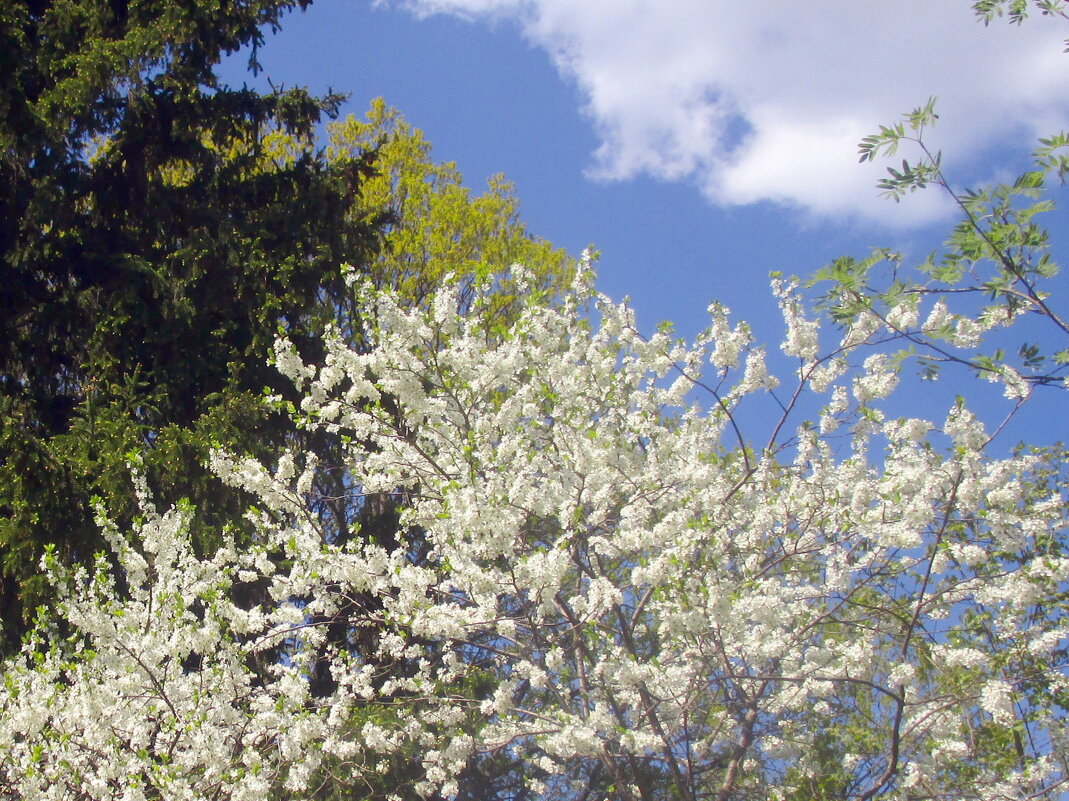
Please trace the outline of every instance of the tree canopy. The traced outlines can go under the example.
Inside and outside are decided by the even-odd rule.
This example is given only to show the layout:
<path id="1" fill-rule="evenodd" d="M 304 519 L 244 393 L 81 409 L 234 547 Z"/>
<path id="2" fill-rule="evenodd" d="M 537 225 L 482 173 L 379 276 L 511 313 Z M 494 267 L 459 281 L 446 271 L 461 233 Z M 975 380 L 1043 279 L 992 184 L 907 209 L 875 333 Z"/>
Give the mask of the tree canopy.
<path id="1" fill-rule="evenodd" d="M 454 163 L 433 163 L 431 148 L 421 131 L 412 128 L 400 112 L 375 99 L 364 121 L 352 117 L 329 125 L 328 159 L 351 159 L 371 149 L 376 153 L 376 173 L 363 183 L 353 211 L 360 217 L 388 208 L 392 222 L 383 235 L 384 246 L 376 254 L 368 272 L 377 288 L 392 288 L 415 303 L 422 303 L 446 278 L 460 283 L 459 311 L 469 308 L 476 284 L 495 283 L 494 302 L 482 312 L 503 323 L 514 317 L 524 298 L 517 297 L 508 268 L 522 264 L 528 275 L 527 292 L 551 293 L 573 275 L 576 261 L 548 242 L 530 237 L 519 218 L 519 203 L 512 186 L 502 174 L 488 177 L 486 192 L 473 198 Z"/>
<path id="2" fill-rule="evenodd" d="M 207 516 L 237 512 L 199 465 L 211 439 L 258 447 L 279 440 L 278 424 L 248 411 L 249 400 L 276 380 L 265 364 L 268 344 L 282 320 L 298 330 L 344 260 L 360 265 L 374 244 L 375 230 L 365 219 L 340 225 L 346 204 L 366 169 L 359 159 L 332 165 L 311 153 L 279 170 L 250 169 L 264 126 L 276 125 L 298 136 L 308 136 L 323 114 L 334 114 L 341 97 L 314 98 L 301 89 L 265 94 L 220 85 L 214 71 L 222 55 L 263 41 L 264 27 L 276 28 L 284 13 L 308 2 L 268 0 L 240 4 L 15 0 L 0 10 L 3 68 L 0 73 L 0 270 L 0 420 L 0 537 L 4 634 L 15 641 L 45 588 L 37 566 L 45 542 L 57 545 L 65 558 L 87 560 L 103 545 L 92 519 L 91 496 L 105 497 L 117 516 L 128 520 L 134 505 L 125 465 L 128 452 L 146 450 L 161 499 L 192 498 Z"/>
<path id="3" fill-rule="evenodd" d="M 457 315 L 457 290 L 440 289 L 422 309 L 373 288 L 365 350 L 332 336 L 322 368 L 306 364 L 285 338 L 276 343 L 276 363 L 304 394 L 297 414 L 303 426 L 343 431 L 353 496 L 387 493 L 397 500 L 399 532 L 418 532 L 421 551 L 358 537 L 335 546 L 308 510 L 317 464 L 296 452 L 271 465 L 217 451 L 212 468 L 225 480 L 258 496 L 257 539 L 198 560 L 188 543 L 188 508 L 161 512 L 143 495 L 144 522 L 130 534 L 106 527 L 129 587 L 120 592 L 107 569 L 53 570 L 64 594 L 59 613 L 77 632 L 73 640 L 48 634 L 47 617 L 19 661 L 9 664 L 0 703 L 11 726 L 0 738 L 1 764 L 18 797 L 69 797 L 87 786 L 100 798 L 122 788 L 136 797 L 301 797 L 330 780 L 356 794 L 396 760 L 419 766 L 411 785 L 391 787 L 393 794 L 471 797 L 469 768 L 492 756 L 513 767 L 511 791 L 535 797 L 704 798 L 1055 797 L 1064 781 L 1066 522 L 1064 452 L 1055 447 L 999 458 L 985 452 L 991 435 L 963 399 L 936 421 L 885 415 L 899 376 L 881 347 L 907 329 L 938 334 L 939 300 L 893 307 L 890 322 L 865 309 L 823 350 L 821 329 L 790 282 L 775 282 L 796 373 L 776 379 L 744 327 L 714 305 L 710 330 L 692 345 L 637 335 L 631 310 L 597 298 L 583 275 L 563 306 L 529 304 L 504 338 L 488 338 L 476 319 Z M 818 425 L 790 425 L 792 408 L 767 426 L 768 439 L 738 438 L 737 414 L 750 398 L 777 388 L 796 399 L 811 393 L 823 403 Z M 315 696 L 308 678 L 317 668 L 329 630 L 313 623 L 346 606 L 350 626 L 377 632 L 362 650 L 332 650 L 332 691 Z M 231 600 L 235 584 L 266 582 L 271 598 L 250 609 Z M 249 668 L 249 656 L 278 646 L 286 656 L 265 676 Z M 704 408 L 686 402 L 695 386 L 713 393 Z M 601 323 L 588 324 L 587 302 L 596 303 Z"/>

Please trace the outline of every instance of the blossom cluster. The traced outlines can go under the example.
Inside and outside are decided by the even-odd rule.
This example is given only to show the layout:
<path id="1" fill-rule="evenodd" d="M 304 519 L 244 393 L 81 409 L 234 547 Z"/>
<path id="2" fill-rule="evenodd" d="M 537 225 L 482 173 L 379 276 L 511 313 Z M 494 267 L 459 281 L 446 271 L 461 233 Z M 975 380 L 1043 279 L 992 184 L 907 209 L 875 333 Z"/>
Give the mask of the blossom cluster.
<path id="1" fill-rule="evenodd" d="M 448 286 L 420 310 L 376 292 L 360 350 L 327 331 L 325 362 L 308 366 L 288 341 L 278 341 L 276 364 L 303 393 L 299 424 L 343 437 L 347 488 L 355 498 L 387 497 L 398 518 L 394 540 L 356 536 L 340 543 L 307 508 L 316 461 L 289 453 L 270 466 L 220 452 L 212 462 L 217 475 L 259 499 L 248 519 L 258 535 L 196 560 L 185 532 L 183 511 L 153 512 L 128 536 L 110 532 L 121 581 L 103 556 L 93 572 L 52 569 L 63 596 L 18 658 L 6 664 L 0 702 L 0 798 L 261 799 L 268 793 L 310 794 L 325 771 L 355 784 L 399 755 L 416 766 L 411 789 L 421 795 L 458 796 L 465 770 L 492 756 L 511 758 L 518 780 L 534 795 L 583 798 L 590 787 L 626 799 L 1050 797 L 1066 778 L 1066 503 L 1062 465 L 1043 450 L 998 458 L 985 452 L 989 434 L 962 401 L 939 420 L 888 419 L 875 407 L 897 388 L 895 366 L 850 329 L 831 357 L 820 357 L 820 331 L 792 287 L 776 286 L 788 333 L 783 350 L 803 363 L 795 391 L 823 405 L 819 427 L 793 421 L 790 402 L 782 418 L 744 426 L 739 408 L 777 385 L 745 326 L 730 326 L 725 308 L 711 307 L 711 328 L 692 345 L 638 334 L 631 311 L 596 295 L 587 271 L 559 304 L 529 303 L 508 330 L 487 330 L 476 311 L 463 317 Z M 338 641 L 327 634 L 341 620 L 347 632 L 374 632 Z M 327 669 L 330 692 L 312 692 L 313 677 Z M 702 365 L 711 365 L 716 385 L 702 383 Z"/>

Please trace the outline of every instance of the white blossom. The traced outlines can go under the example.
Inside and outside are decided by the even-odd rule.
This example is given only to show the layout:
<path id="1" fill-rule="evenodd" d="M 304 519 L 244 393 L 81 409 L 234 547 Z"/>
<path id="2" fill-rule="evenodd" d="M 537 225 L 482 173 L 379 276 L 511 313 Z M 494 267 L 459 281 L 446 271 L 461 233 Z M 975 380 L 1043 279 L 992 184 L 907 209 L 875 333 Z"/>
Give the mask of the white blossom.
<path id="1" fill-rule="evenodd" d="M 701 797 L 802 798 L 828 768 L 818 749 L 834 748 L 856 794 L 886 795 L 878 776 L 895 775 L 892 786 L 925 797 L 1023 797 L 1063 779 L 1064 715 L 1050 700 L 1069 689 L 1061 659 L 1069 630 L 1064 604 L 1066 507 L 1060 465 L 1035 455 L 993 456 L 984 426 L 963 401 L 950 410 L 940 432 L 922 418 L 889 418 L 869 404 L 893 395 L 899 378 L 890 356 L 864 351 L 868 323 L 855 329 L 850 347 L 821 358 L 819 330 L 793 285 L 775 285 L 788 328 L 784 351 L 805 364 L 782 384 L 799 387 L 797 403 L 762 427 L 747 406 L 776 382 L 744 324 L 728 325 L 726 308 L 712 306 L 710 330 L 693 343 L 637 335 L 632 311 L 597 296 L 586 271 L 561 304 L 528 304 L 508 330 L 493 336 L 456 312 L 456 294 L 444 289 L 419 310 L 386 293 L 373 296 L 368 345 L 359 352 L 328 331 L 323 365 L 304 365 L 289 342 L 279 341 L 275 362 L 304 395 L 296 419 L 308 431 L 339 432 L 346 487 L 364 498 L 380 492 L 396 506 L 398 545 L 356 537 L 342 545 L 308 507 L 318 463 L 294 450 L 265 463 L 213 452 L 214 473 L 257 499 L 246 520 L 254 536 L 197 559 L 183 508 L 157 513 L 145 491 L 143 520 L 129 533 L 103 522 L 124 581 L 115 581 L 108 558 L 72 571 L 47 557 L 58 599 L 20 655 L 5 664 L 0 692 L 0 793 L 15 799 L 255 799 L 311 796 L 326 771 L 355 787 L 379 787 L 394 764 L 404 764 L 417 793 L 459 794 L 466 768 L 493 754 L 513 759 L 526 785 L 559 795 L 598 767 L 623 788 L 658 770 L 660 786 L 701 787 Z M 981 721 L 1029 728 L 1018 752 L 998 751 L 1002 739 L 972 736 Z M 362 645 L 345 649 L 330 638 L 325 622 L 340 616 Z M 895 306 L 892 325 L 916 326 L 916 308 Z M 950 319 L 938 302 L 923 327 L 941 327 Z M 335 681 L 326 691 L 311 682 L 326 667 Z M 238 588 L 256 585 L 263 593 L 240 604 Z M 955 317 L 956 337 L 983 333 Z M 800 418 L 822 404 L 819 426 Z"/>

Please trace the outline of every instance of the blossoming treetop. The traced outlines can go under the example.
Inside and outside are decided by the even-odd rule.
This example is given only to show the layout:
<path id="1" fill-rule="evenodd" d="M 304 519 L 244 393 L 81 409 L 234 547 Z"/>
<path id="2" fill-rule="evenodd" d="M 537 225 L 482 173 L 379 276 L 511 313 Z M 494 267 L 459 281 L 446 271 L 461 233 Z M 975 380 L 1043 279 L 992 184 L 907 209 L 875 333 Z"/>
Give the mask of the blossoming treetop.
<path id="1" fill-rule="evenodd" d="M 553 797 L 702 798 L 1047 797 L 1063 782 L 1065 611 L 1064 474 L 1055 450 L 995 458 L 984 451 L 990 437 L 963 400 L 938 421 L 885 417 L 880 407 L 894 393 L 895 370 L 867 353 L 891 329 L 864 313 L 847 326 L 830 357 L 819 355 L 819 328 L 790 284 L 776 283 L 798 372 L 777 382 L 744 327 L 714 304 L 710 329 L 693 344 L 637 335 L 630 310 L 595 296 L 584 272 L 560 307 L 531 304 L 505 335 L 492 335 L 444 289 L 425 310 L 404 309 L 389 293 L 369 294 L 368 352 L 358 352 L 334 336 L 322 369 L 305 366 L 285 339 L 277 344 L 276 364 L 302 390 L 301 425 L 345 432 L 352 494 L 392 493 L 401 503 L 400 531 L 395 547 L 358 539 L 336 546 L 307 511 L 315 461 L 289 453 L 272 466 L 216 454 L 215 472 L 258 496 L 256 544 L 194 560 L 179 509 L 158 514 L 147 499 L 138 531 L 109 533 L 128 591 L 120 591 L 104 561 L 92 572 L 58 573 L 66 635 L 45 619 L 21 658 L 5 669 L 0 763 L 6 794 L 22 798 L 254 798 L 270 791 L 301 797 L 329 776 L 354 786 L 392 760 L 417 760 L 418 774 L 396 796 L 466 794 L 482 761 L 508 758 L 513 774 L 495 777 Z M 777 385 L 791 397 L 813 396 L 823 405 L 817 425 L 791 426 L 791 406 L 760 435 L 739 425 L 739 407 Z M 338 618 L 376 632 L 373 648 L 331 651 L 332 692 L 316 697 L 307 676 L 321 659 L 324 628 L 309 622 Z M 255 581 L 269 585 L 270 601 L 249 609 L 233 601 L 235 587 Z M 266 670 L 255 667 L 260 652 L 275 654 Z M 865 367 L 843 374 L 840 360 Z"/>

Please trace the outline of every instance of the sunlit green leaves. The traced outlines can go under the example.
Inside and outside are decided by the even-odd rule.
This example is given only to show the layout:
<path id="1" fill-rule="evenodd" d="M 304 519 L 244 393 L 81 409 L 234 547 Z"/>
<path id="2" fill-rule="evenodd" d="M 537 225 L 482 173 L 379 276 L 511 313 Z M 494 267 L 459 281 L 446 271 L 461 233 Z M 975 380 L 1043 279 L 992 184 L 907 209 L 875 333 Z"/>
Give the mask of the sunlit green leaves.
<path id="1" fill-rule="evenodd" d="M 867 259 L 841 258 L 819 271 L 811 283 L 827 287 L 819 300 L 826 314 L 839 325 L 848 326 L 870 313 L 882 319 L 909 298 L 909 303 L 932 311 L 924 324 L 895 329 L 894 338 L 908 339 L 925 379 L 936 378 L 940 365 L 956 362 L 985 377 L 1016 376 L 1029 385 L 1059 384 L 1065 375 L 1060 361 L 1052 355 L 1069 337 L 1069 322 L 1049 302 L 1045 283 L 1058 274 L 1059 268 L 1051 255 L 1049 235 L 1041 220 L 1055 208 L 1044 183 L 1051 173 L 1063 178 L 1068 165 L 1069 136 L 1062 133 L 1042 140 L 1032 167 L 1009 182 L 973 189 L 955 189 L 944 172 L 941 154 L 928 149 L 924 132 L 937 121 L 934 97 L 897 123 L 863 139 L 859 146 L 861 162 L 896 154 L 900 147 L 909 146 L 920 155 L 887 169 L 887 175 L 876 186 L 898 203 L 908 193 L 932 187 L 950 196 L 962 216 L 942 248 L 916 266 L 923 278 L 903 279 L 902 257 L 878 249 Z M 1009 326 L 1026 314 L 1051 329 L 1051 338 L 987 352 L 977 350 L 983 337 L 994 328 Z M 1002 3 L 982 4 L 990 14 L 1001 13 Z M 1011 13 L 1023 13 L 1027 4 L 1023 2 L 1012 6 Z M 979 313 L 975 326 L 967 320 Z"/>

